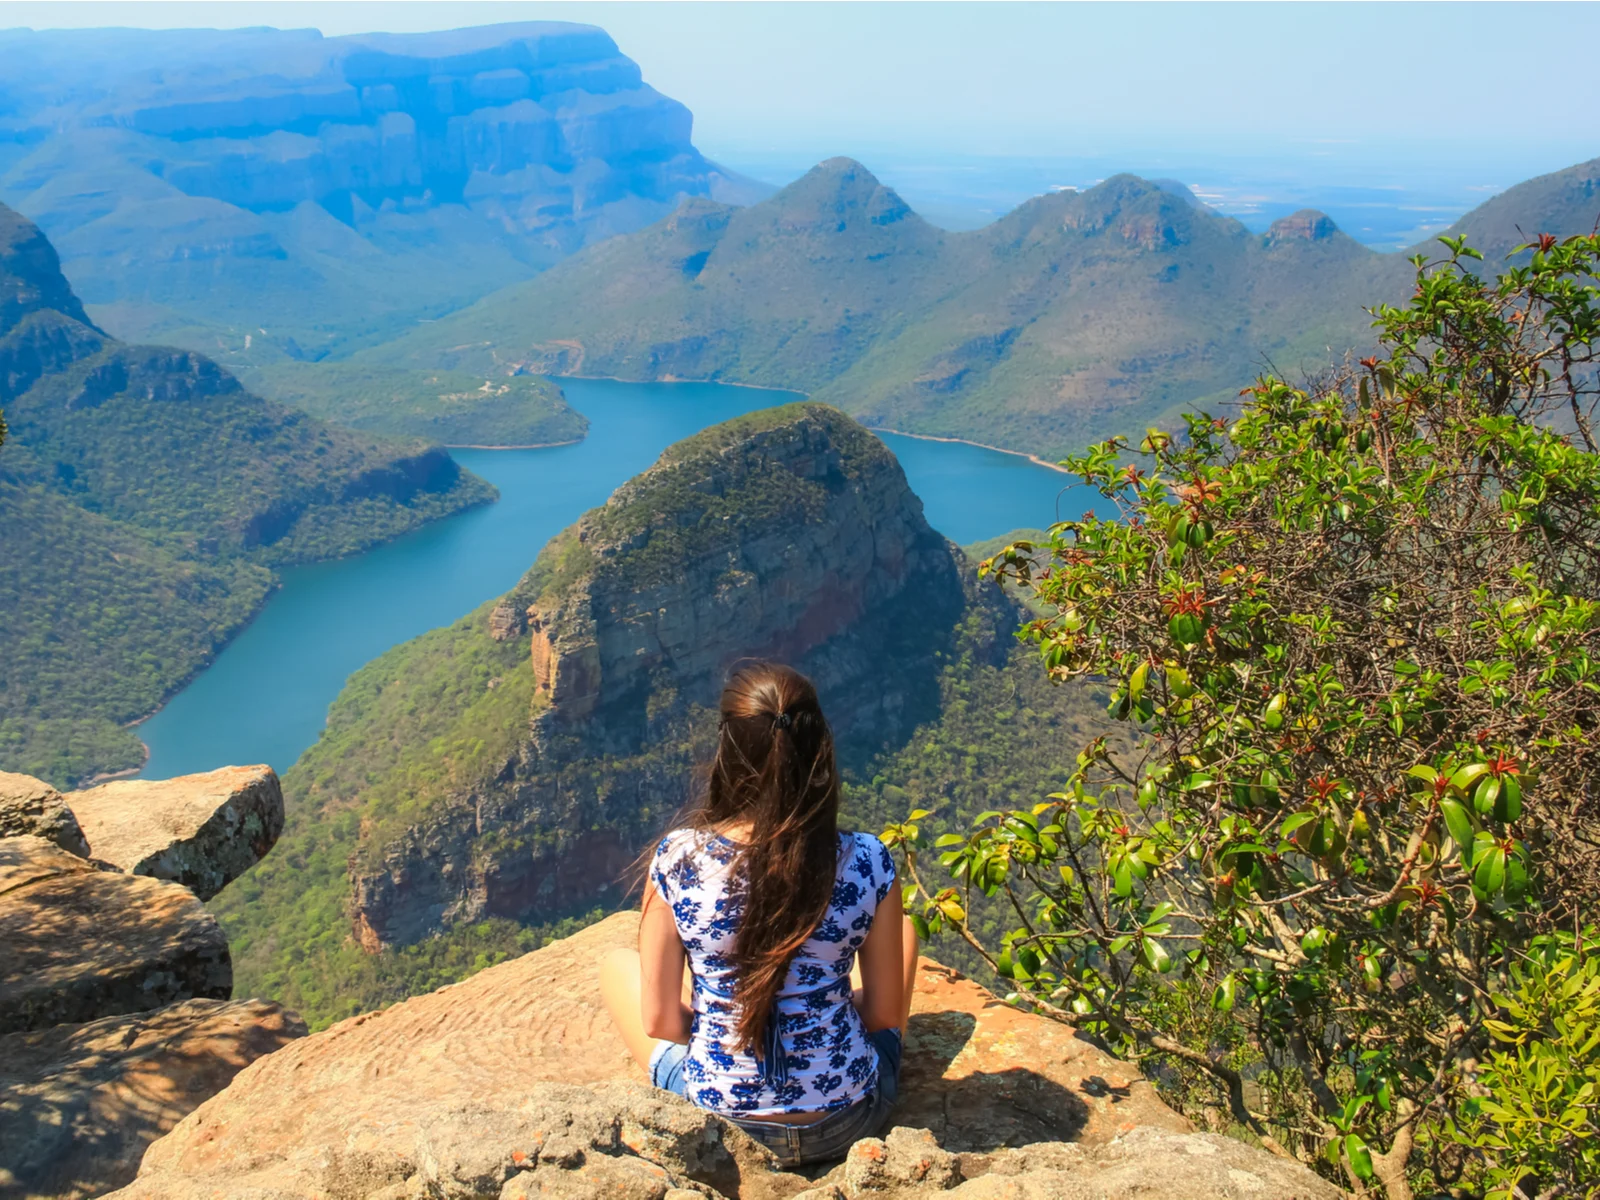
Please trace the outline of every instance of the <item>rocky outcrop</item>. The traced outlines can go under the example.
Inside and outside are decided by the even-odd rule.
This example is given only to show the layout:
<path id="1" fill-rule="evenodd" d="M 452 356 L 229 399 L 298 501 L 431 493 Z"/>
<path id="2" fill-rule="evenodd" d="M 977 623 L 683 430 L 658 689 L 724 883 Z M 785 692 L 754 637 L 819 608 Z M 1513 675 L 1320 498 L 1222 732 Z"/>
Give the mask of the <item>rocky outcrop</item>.
<path id="1" fill-rule="evenodd" d="M 739 659 L 766 656 L 792 663 L 817 681 L 847 765 L 858 766 L 938 713 L 940 664 L 963 627 L 976 660 L 1003 661 L 1019 613 L 992 588 L 980 593 L 960 551 L 929 527 L 898 463 L 881 441 L 835 409 L 800 403 L 739 418 L 682 442 L 547 546 L 528 575 L 491 612 L 482 636 L 499 642 L 526 637 L 534 690 L 529 733 L 510 754 L 461 784 L 398 831 L 370 834 L 351 864 L 355 934 L 368 949 L 411 942 L 452 924 L 495 916 L 538 922 L 617 899 L 619 877 L 665 820 L 689 799 L 694 765 L 714 727 L 712 713 L 727 671 Z"/>
<path id="2" fill-rule="evenodd" d="M 277 1005 L 257 1000 L 235 1001 L 192 999 L 155 1010 L 0 1037 L 0 1197 L 45 1196 L 68 1200 L 97 1195 L 133 1178 L 146 1148 L 198 1105 L 225 1087 L 242 1067 L 307 1032 L 302 1021 Z"/>
<path id="3" fill-rule="evenodd" d="M 298 1016 L 263 1001 L 230 1002 L 232 971 L 227 939 L 196 893 L 211 896 L 270 849 L 282 826 L 282 797 L 277 777 L 268 767 L 234 768 L 167 781 L 128 781 L 63 796 L 27 776 L 0 775 L 0 807 L 8 831 L 25 821 L 75 842 L 78 854 L 32 833 L 0 837 L 0 1199 L 74 1200 L 100 1194 L 131 1179 L 146 1146 L 201 1102 L 221 1089 L 241 1067 L 306 1032 Z"/>
<path id="4" fill-rule="evenodd" d="M 924 959 L 907 1039 L 902 1102 L 884 1139 L 866 1139 L 821 1180 L 784 1171 L 734 1126 L 645 1084 L 598 1001 L 594 975 L 603 952 L 636 940 L 637 915 L 620 913 L 569 938 L 456 984 L 290 1044 L 249 1067 L 148 1150 L 136 1182 L 116 1195 L 122 1200 L 200 1200 L 217 1196 L 330 1197 L 398 1200 L 402 1197 L 686 1200 L 693 1195 L 754 1200 L 921 1200 L 934 1195 L 986 1200 L 1137 1195 L 1176 1200 L 1335 1200 L 1341 1194 L 1300 1167 L 1213 1136 L 1192 1133 L 1137 1073 L 1062 1026 L 1012 1009 L 948 970 Z"/>
<path id="5" fill-rule="evenodd" d="M 42 838 L 73 854 L 88 858 L 89 847 L 75 815 L 54 787 L 30 776 L 0 771 L 0 839 L 29 835 Z"/>
<path id="6" fill-rule="evenodd" d="M 1281 242 L 1292 241 L 1316 242 L 1331 239 L 1340 232 L 1332 219 L 1317 210 L 1303 209 L 1273 222 L 1264 236 L 1265 242 L 1270 246 Z"/>
<path id="7" fill-rule="evenodd" d="M 267 766 L 235 767 L 159 781 L 141 780 L 116 781 L 72 795 L 72 810 L 89 836 L 96 857 L 132 875 L 145 875 L 182 884 L 202 900 L 210 899 L 267 853 L 282 831 L 284 818 L 282 790 L 276 774 Z"/>
<path id="8" fill-rule="evenodd" d="M 145 1010 L 190 997 L 226 998 L 231 994 L 232 968 L 225 937 L 217 923 L 187 887 L 103 870 L 36 837 L 0 840 L 0 944 L 6 952 L 0 963 L 0 1034 Z"/>

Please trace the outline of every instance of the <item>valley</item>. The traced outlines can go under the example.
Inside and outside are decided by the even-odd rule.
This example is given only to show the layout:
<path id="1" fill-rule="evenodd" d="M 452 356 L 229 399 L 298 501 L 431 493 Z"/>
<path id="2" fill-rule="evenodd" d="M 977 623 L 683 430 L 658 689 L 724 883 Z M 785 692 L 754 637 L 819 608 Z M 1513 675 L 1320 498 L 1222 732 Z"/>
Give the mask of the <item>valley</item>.
<path id="1" fill-rule="evenodd" d="M 794 398 L 793 394 L 703 384 L 627 384 L 598 380 L 565 380 L 566 397 L 591 425 L 584 442 L 540 451 L 453 451 L 462 467 L 497 488 L 497 503 L 458 514 L 358 556 L 288 568 L 264 609 L 218 655 L 215 662 L 134 731 L 151 747 L 143 774 L 155 779 L 200 770 L 217 761 L 266 762 L 284 772 L 313 744 L 346 677 L 391 647 L 452 621 L 510 587 L 547 540 L 648 464 L 669 444 L 723 420 Z M 1096 507 L 1101 497 L 1061 474 L 1010 456 L 971 447 L 882 435 L 900 462 L 933 527 L 962 544 Z"/>
<path id="2" fill-rule="evenodd" d="M 138 769 L 145 754 L 127 724 L 148 714 L 206 663 L 261 608 L 282 567 L 357 553 L 439 517 L 494 499 L 494 489 L 427 442 L 371 438 L 253 395 L 217 364 L 194 352 L 121 343 L 90 322 L 42 232 L 0 204 L 0 399 L 9 429 L 0 457 L 0 583 L 7 618 L 0 630 L 0 763 L 61 784 Z"/>

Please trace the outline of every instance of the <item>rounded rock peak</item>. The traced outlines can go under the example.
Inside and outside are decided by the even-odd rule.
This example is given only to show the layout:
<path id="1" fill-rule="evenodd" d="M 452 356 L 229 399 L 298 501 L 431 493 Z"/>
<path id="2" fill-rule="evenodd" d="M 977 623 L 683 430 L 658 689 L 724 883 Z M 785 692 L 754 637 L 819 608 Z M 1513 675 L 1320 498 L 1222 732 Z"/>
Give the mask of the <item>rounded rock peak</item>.
<path id="1" fill-rule="evenodd" d="M 1269 244 L 1291 241 L 1301 241 L 1316 242 L 1330 239 L 1340 232 L 1334 221 L 1325 214 L 1315 209 L 1303 209 L 1273 222 L 1267 231 L 1266 240 Z"/>

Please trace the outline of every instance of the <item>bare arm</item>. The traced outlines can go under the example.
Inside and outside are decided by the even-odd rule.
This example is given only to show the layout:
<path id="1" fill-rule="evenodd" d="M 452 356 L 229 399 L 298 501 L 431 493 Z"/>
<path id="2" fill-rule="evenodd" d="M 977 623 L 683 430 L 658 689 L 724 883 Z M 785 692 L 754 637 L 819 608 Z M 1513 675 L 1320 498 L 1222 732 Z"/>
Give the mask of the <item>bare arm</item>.
<path id="1" fill-rule="evenodd" d="M 853 998 L 868 1031 L 900 1027 L 905 1020 L 906 994 L 903 936 L 903 908 L 900 888 L 895 884 L 878 906 L 870 930 L 857 955 L 861 986 Z"/>
<path id="2" fill-rule="evenodd" d="M 650 1037 L 680 1043 L 689 1042 L 692 1013 L 684 998 L 686 955 L 669 906 L 651 882 L 647 884 L 644 892 L 639 945 L 642 1015 L 645 1033 Z"/>

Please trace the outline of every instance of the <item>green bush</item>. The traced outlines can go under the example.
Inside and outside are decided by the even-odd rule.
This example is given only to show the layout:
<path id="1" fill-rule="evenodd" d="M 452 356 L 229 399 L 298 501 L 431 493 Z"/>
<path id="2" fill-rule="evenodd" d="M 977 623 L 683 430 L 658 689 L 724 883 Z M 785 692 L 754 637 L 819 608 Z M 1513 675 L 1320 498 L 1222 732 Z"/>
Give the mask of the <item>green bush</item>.
<path id="1" fill-rule="evenodd" d="M 1480 1068 L 1478 1082 L 1487 1095 L 1466 1101 L 1457 1136 L 1487 1162 L 1487 1200 L 1533 1200 L 1537 1197 L 1600 1196 L 1600 957 L 1589 929 L 1580 948 L 1571 934 L 1537 938 L 1526 963 L 1512 966 L 1510 989 L 1494 997 L 1502 1015 L 1485 1023 L 1495 1044 Z"/>
<path id="2" fill-rule="evenodd" d="M 1532 245 L 1531 260 L 1487 284 L 1468 269 L 1476 254 L 1456 239 L 1441 263 L 1420 259 L 1412 303 L 1374 310 L 1385 351 L 1302 389 L 1264 378 L 1231 421 L 1193 414 L 1182 438 L 1151 430 L 1136 462 L 1118 438 L 1066 463 L 1121 508 L 1120 519 L 1085 518 L 1053 527 L 1044 570 L 1032 542 L 1001 550 L 989 570 L 1029 593 L 1045 614 L 1026 628 L 1052 679 L 1101 678 L 1114 688 L 1109 713 L 1144 733 L 1135 753 L 1091 741 L 1064 789 L 1024 807 L 993 811 L 927 845 L 922 812 L 887 835 L 906 849 L 910 907 L 925 932 L 958 932 L 1024 1003 L 1097 1034 L 1147 1062 L 1169 1094 L 1198 1115 L 1221 1110 L 1237 1133 L 1396 1200 L 1518 1169 L 1486 1132 L 1469 1152 L 1452 1124 L 1477 1089 L 1471 1065 L 1490 1052 L 1491 1022 L 1535 938 L 1572 925 L 1600 893 L 1593 793 L 1600 685 L 1600 460 L 1592 433 L 1600 237 Z M 973 927 L 973 905 L 997 898 L 1010 916 L 998 938 Z M 930 849 L 953 879 L 947 887 L 925 874 Z"/>

